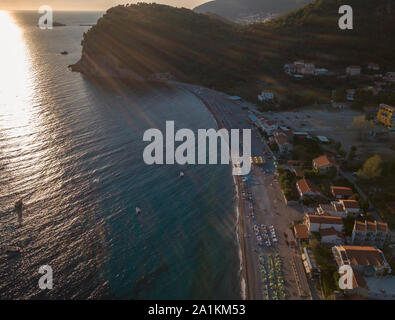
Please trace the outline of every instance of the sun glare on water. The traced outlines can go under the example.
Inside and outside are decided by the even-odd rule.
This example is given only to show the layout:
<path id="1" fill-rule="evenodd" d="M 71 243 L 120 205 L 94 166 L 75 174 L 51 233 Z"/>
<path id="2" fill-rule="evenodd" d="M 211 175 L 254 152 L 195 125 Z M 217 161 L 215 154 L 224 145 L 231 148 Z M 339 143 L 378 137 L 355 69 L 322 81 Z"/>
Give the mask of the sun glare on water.
<path id="1" fill-rule="evenodd" d="M 32 132 L 34 125 L 34 117 L 32 111 L 32 98 L 34 94 L 33 83 L 29 58 L 21 30 L 8 13 L 4 11 L 0 11 L 0 40 L 1 44 L 0 55 L 0 136 L 11 139 L 23 136 L 27 136 Z"/>

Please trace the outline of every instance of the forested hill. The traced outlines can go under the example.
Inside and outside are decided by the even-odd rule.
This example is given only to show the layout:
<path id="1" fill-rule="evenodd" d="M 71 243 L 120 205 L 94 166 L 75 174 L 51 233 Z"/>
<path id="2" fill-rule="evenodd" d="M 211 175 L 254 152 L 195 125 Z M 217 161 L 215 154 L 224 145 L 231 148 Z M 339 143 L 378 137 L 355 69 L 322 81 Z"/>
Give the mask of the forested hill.
<path id="1" fill-rule="evenodd" d="M 289 37 L 290 43 L 285 46 L 290 49 L 289 53 L 297 55 L 307 55 L 308 58 L 330 60 L 336 64 L 349 62 L 356 64 L 363 64 L 368 60 L 387 65 L 394 65 L 395 33 L 395 0 L 376 0 L 372 1 L 350 0 L 318 0 L 301 9 L 278 18 L 264 26 L 260 25 L 251 26 L 254 33 L 272 27 L 280 33 Z M 338 20 L 340 16 L 338 12 L 340 7 L 345 4 L 353 7 L 354 21 L 354 30 L 340 30 L 338 26 Z"/>
<path id="2" fill-rule="evenodd" d="M 84 36 L 82 58 L 72 69 L 88 74 L 94 70 L 106 70 L 114 67 L 132 71 L 139 75 L 147 76 L 153 73 L 171 72 L 180 80 L 193 82 L 231 92 L 237 93 L 236 88 L 255 83 L 264 76 L 274 78 L 283 74 L 282 65 L 294 59 L 305 59 L 316 63 L 317 65 L 340 69 L 350 64 L 365 64 L 372 61 L 387 66 L 394 65 L 394 36 L 395 32 L 394 15 L 395 10 L 393 0 L 362 1 L 358 0 L 318 0 L 312 4 L 269 23 L 244 26 L 234 26 L 203 14 L 199 14 L 187 9 L 181 9 L 163 5 L 141 3 L 136 5 L 118 6 L 111 9 Z M 338 10 L 341 4 L 349 4 L 354 8 L 355 20 L 354 30 L 343 31 L 338 28 Z"/>
<path id="3" fill-rule="evenodd" d="M 232 20 L 244 15 L 249 15 L 263 12 L 270 13 L 283 14 L 300 8 L 314 0 L 215 0 L 203 4 L 194 8 L 194 11 L 201 13 L 211 12 Z"/>

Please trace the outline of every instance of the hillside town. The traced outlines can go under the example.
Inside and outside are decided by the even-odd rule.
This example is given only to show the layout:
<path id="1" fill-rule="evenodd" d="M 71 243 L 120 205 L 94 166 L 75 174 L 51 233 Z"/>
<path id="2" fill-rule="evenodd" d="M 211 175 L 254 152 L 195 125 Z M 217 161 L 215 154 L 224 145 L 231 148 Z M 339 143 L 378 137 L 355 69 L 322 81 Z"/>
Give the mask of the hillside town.
<path id="1" fill-rule="evenodd" d="M 343 265 L 351 265 L 353 272 L 353 282 L 343 292 L 342 298 L 394 299 L 395 295 L 395 278 L 391 275 L 394 271 L 394 261 L 392 254 L 391 231 L 385 217 L 379 215 L 369 198 L 358 185 L 358 177 L 360 173 L 347 171 L 345 158 L 353 160 L 355 148 L 349 151 L 349 156 L 335 144 L 340 144 L 331 138 L 306 131 L 297 131 L 292 127 L 296 119 L 285 122 L 279 113 L 252 111 L 249 116 L 250 121 L 270 147 L 275 167 L 275 174 L 280 186 L 283 198 L 288 207 L 294 207 L 304 214 L 301 218 L 293 222 L 291 227 L 296 245 L 299 249 L 308 281 L 318 284 L 322 291 L 332 292 L 326 296 L 339 297 L 341 291 L 333 279 L 338 279 L 336 272 Z M 395 116 L 393 106 L 380 104 L 374 107 L 374 123 L 392 134 Z M 288 74 L 308 74 L 318 76 L 315 65 L 297 62 L 292 65 L 286 65 L 285 69 Z M 274 99 L 274 94 L 270 92 L 262 92 L 258 98 L 261 102 Z M 346 72 L 352 76 L 360 74 L 360 67 L 350 66 Z M 387 73 L 384 81 L 393 83 L 392 73 Z M 379 71 L 379 66 L 371 64 L 372 70 Z"/>

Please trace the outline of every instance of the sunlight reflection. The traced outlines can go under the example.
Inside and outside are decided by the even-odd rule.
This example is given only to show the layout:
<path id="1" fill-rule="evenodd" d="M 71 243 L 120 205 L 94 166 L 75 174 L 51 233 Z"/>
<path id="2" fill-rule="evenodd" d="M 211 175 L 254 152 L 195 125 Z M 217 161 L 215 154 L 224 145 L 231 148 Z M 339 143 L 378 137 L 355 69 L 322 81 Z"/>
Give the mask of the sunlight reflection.
<path id="1" fill-rule="evenodd" d="M 32 100 L 34 93 L 34 82 L 32 78 L 31 67 L 22 32 L 7 12 L 0 11 L 0 38 L 2 42 L 2 47 L 0 53 L 0 133 L 9 139 L 25 136 L 29 136 L 34 131 L 34 116 L 32 112 Z"/>

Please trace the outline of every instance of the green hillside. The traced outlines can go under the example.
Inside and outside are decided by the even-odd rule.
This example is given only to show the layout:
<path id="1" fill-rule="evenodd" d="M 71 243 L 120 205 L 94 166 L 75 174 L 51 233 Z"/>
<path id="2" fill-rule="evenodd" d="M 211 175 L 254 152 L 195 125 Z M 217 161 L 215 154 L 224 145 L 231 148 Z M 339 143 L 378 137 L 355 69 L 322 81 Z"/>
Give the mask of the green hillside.
<path id="1" fill-rule="evenodd" d="M 342 70 L 349 64 L 365 64 L 372 61 L 389 68 L 395 66 L 394 53 L 395 45 L 393 39 L 395 32 L 394 5 L 392 0 L 361 1 L 319 0 L 308 6 L 279 18 L 269 23 L 244 26 L 234 26 L 204 14 L 199 14 L 187 9 L 181 9 L 155 4 L 142 4 L 113 7 L 84 35 L 82 59 L 72 69 L 88 74 L 93 68 L 104 69 L 109 65 L 132 70 L 140 75 L 147 76 L 153 73 L 171 72 L 180 80 L 216 88 L 233 94 L 248 95 L 256 85 L 257 81 L 280 83 L 285 77 L 282 68 L 283 64 L 299 59 L 304 59 L 326 67 Z M 342 31 L 338 27 L 338 7 L 345 3 L 353 6 L 355 17 L 355 30 Z"/>

